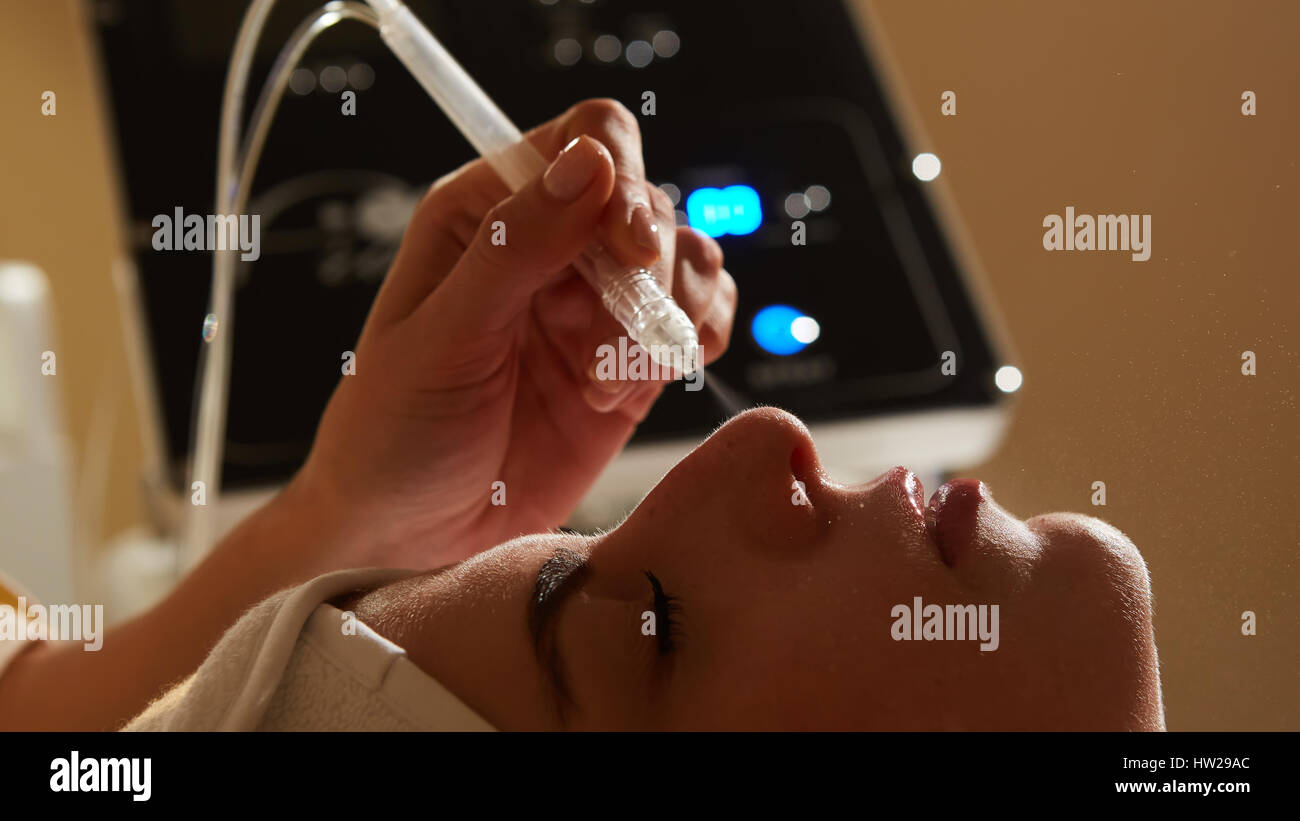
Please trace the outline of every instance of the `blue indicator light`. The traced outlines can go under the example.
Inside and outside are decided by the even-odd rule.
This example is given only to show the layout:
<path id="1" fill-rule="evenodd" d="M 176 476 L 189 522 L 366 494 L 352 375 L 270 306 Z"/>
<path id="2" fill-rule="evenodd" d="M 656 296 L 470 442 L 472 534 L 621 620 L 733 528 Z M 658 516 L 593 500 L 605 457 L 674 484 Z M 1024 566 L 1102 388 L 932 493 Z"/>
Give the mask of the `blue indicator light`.
<path id="1" fill-rule="evenodd" d="M 773 305 L 761 309 L 754 317 L 751 324 L 751 333 L 756 343 L 764 350 L 770 353 L 783 356 L 795 354 L 804 349 L 808 343 L 799 339 L 795 334 L 800 326 L 796 324 L 799 320 L 806 320 L 805 314 L 789 305 Z M 808 337 L 801 333 L 798 335 Z"/>
<path id="2" fill-rule="evenodd" d="M 714 238 L 729 234 L 738 236 L 753 233 L 761 224 L 762 214 L 759 196 L 751 186 L 736 184 L 722 189 L 714 188 L 700 188 L 690 193 L 686 200 L 686 211 L 689 225 Z"/>

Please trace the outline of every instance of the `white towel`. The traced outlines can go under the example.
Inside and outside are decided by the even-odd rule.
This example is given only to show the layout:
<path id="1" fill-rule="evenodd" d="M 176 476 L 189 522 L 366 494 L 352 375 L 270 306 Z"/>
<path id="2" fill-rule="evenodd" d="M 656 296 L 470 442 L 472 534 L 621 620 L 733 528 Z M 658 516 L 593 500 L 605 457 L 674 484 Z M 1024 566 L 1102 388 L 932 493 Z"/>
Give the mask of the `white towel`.
<path id="1" fill-rule="evenodd" d="M 349 592 L 368 589 L 413 575 L 410 571 L 373 569 L 326 574 L 301 586 L 275 594 L 249 611 L 226 633 L 197 671 L 148 707 L 123 729 L 130 731 L 279 730 L 362 731 L 425 730 L 484 731 L 494 729 L 452 693 L 410 661 L 401 648 L 352 619 L 353 636 L 343 633 L 344 614 L 324 601 Z"/>

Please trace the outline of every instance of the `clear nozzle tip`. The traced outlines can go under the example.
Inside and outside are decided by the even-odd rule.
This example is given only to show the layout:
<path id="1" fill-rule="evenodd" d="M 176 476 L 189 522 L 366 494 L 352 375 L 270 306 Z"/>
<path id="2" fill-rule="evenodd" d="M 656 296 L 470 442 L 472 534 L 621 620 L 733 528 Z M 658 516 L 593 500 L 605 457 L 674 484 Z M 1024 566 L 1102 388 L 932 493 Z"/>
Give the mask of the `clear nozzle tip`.
<path id="1" fill-rule="evenodd" d="M 621 276 L 598 283 L 603 303 L 618 322 L 628 331 L 629 337 L 647 350 L 655 363 L 683 376 L 688 376 L 702 367 L 700 346 L 694 323 L 659 283 L 651 271 L 645 268 L 629 270 Z"/>
<path id="2" fill-rule="evenodd" d="M 648 350 L 652 358 L 662 367 L 671 368 L 674 372 L 679 371 L 682 377 L 688 376 L 702 367 L 700 345 L 694 324 L 680 307 L 670 301 L 654 320 L 646 325 L 637 341 Z"/>

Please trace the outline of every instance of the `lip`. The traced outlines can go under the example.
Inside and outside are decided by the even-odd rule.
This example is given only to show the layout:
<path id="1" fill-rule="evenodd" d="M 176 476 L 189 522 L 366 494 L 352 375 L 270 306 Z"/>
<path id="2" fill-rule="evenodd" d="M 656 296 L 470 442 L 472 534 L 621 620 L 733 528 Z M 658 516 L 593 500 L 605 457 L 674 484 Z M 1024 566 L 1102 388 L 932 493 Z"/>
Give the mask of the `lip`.
<path id="1" fill-rule="evenodd" d="M 863 485 L 854 486 L 855 490 L 863 491 L 875 488 L 887 488 L 889 496 L 903 503 L 922 525 L 925 518 L 925 499 L 923 486 L 916 474 L 902 466 L 896 466 L 870 482 Z"/>
<path id="2" fill-rule="evenodd" d="M 918 477 L 910 470 L 902 469 L 904 474 L 902 481 L 904 490 L 919 519 L 924 520 L 926 507 L 924 489 Z"/>
<path id="3" fill-rule="evenodd" d="M 981 481 L 974 479 L 955 479 L 946 483 L 936 490 L 925 509 L 925 522 L 927 530 L 939 549 L 946 563 L 953 564 L 960 556 L 961 549 L 971 543 L 975 534 L 980 506 L 990 498 L 986 487 Z"/>

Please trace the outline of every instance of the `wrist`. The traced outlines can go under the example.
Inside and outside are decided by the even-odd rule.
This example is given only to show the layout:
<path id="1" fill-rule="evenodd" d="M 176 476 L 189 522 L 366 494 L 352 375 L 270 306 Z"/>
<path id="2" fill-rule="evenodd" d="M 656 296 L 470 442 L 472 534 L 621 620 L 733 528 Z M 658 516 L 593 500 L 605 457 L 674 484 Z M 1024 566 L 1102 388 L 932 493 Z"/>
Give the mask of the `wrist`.
<path id="1" fill-rule="evenodd" d="M 374 498 L 369 494 L 343 488 L 310 457 L 273 502 L 275 509 L 272 515 L 279 522 L 277 529 L 288 533 L 306 566 L 313 568 L 312 576 L 335 570 L 376 566 L 395 567 L 404 565 L 402 548 L 414 541 L 408 531 L 408 517 L 393 509 L 393 500 Z"/>
<path id="2" fill-rule="evenodd" d="M 304 581 L 326 572 L 359 565 L 348 558 L 356 552 L 358 534 L 353 532 L 348 507 L 341 497 L 333 493 L 327 485 L 313 480 L 305 465 L 257 516 L 263 520 L 255 524 L 262 533 L 256 541 L 263 542 L 264 546 L 279 545 L 290 563 L 299 567 Z"/>
<path id="3" fill-rule="evenodd" d="M 374 566 L 426 569 L 465 559 L 484 546 L 491 547 L 504 538 L 483 545 L 483 523 L 473 510 L 448 510 L 445 488 L 419 488 L 415 481 L 403 492 L 395 485 L 355 482 L 348 484 L 338 481 L 337 476 L 357 476 L 356 471 L 334 469 L 327 460 L 314 452 L 276 500 L 282 517 L 305 522 L 303 526 L 318 534 L 321 561 L 329 563 L 317 572 L 346 568 Z"/>

